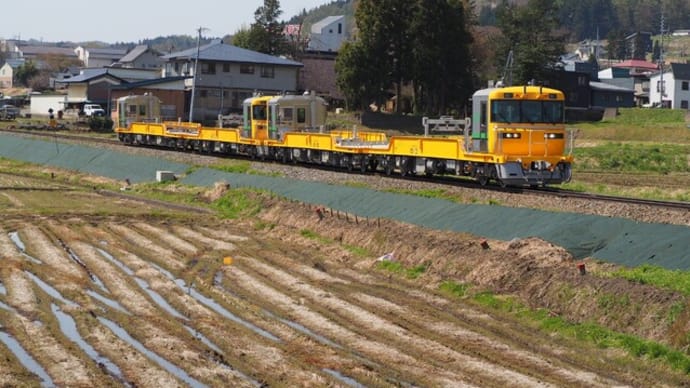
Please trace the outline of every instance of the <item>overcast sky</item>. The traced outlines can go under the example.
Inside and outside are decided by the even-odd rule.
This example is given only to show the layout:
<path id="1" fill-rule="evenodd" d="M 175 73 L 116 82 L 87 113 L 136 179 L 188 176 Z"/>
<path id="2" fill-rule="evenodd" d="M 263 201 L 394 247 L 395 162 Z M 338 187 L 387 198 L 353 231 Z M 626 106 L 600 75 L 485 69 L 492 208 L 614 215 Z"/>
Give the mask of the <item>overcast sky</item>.
<path id="1" fill-rule="evenodd" d="M 165 2 L 146 0 L 89 1 L 81 0 L 60 1 L 52 0 L 13 0 L 7 4 L 3 3 L 3 14 L 0 18 L 0 38 L 9 39 L 36 39 L 48 42 L 65 41 L 101 41 L 109 43 L 122 42 L 136 42 L 144 39 L 172 35 L 187 35 L 196 36 L 199 26 L 207 29 L 202 33 L 206 37 L 221 37 L 235 32 L 243 26 L 249 26 L 254 20 L 254 11 L 263 4 L 263 0 L 200 0 Z M 321 5 L 330 3 L 330 0 L 280 0 L 280 7 L 283 12 L 280 18 L 285 21 L 305 9 L 308 11 Z"/>

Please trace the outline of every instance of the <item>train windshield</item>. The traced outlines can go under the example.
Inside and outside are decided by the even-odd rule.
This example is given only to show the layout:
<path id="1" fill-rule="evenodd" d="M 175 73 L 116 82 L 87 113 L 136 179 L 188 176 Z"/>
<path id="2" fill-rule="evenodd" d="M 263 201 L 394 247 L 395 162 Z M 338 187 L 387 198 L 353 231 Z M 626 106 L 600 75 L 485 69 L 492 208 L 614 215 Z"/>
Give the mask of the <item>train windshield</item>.
<path id="1" fill-rule="evenodd" d="M 560 101 L 540 101 L 528 100 L 524 101 L 516 100 L 493 100 L 491 103 L 491 121 L 497 123 L 559 123 L 563 122 L 563 103 Z"/>
<path id="2" fill-rule="evenodd" d="M 255 120 L 267 120 L 267 109 L 266 105 L 254 105 L 252 108 L 252 119 Z"/>

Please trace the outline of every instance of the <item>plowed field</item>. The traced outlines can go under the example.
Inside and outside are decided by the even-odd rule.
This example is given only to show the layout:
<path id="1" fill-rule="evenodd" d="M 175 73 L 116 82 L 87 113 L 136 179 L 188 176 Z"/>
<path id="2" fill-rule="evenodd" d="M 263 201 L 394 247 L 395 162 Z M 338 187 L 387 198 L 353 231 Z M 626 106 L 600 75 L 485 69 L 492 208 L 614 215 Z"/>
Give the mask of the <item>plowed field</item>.
<path id="1" fill-rule="evenodd" d="M 627 332 L 663 342 L 670 336 L 671 324 L 662 325 L 667 309 L 685 299 L 672 293 L 579 273 L 566 251 L 539 240 L 483 243 L 474 236 L 424 230 L 388 220 L 365 220 L 265 197 L 258 217 L 223 221 L 208 212 L 80 190 L 34 179 L 2 175 L 0 203 L 4 216 L 0 222 L 0 340 L 0 385 L 111 386 L 483 386 L 637 386 L 690 384 L 688 377 L 659 363 L 542 330 L 519 315 L 476 303 L 474 298 L 443 293 L 439 285 L 449 281 L 468 285 L 475 295 L 486 290 L 513 295 L 530 307 L 545 308 L 548 314 L 578 321 L 593 313 L 595 318 Z M 625 293 L 631 306 L 644 306 L 638 311 L 615 310 L 619 317 L 603 315 L 591 297 L 597 292 Z M 404 268 L 424 267 L 420 277 L 385 269 L 381 262 L 398 263 Z"/>

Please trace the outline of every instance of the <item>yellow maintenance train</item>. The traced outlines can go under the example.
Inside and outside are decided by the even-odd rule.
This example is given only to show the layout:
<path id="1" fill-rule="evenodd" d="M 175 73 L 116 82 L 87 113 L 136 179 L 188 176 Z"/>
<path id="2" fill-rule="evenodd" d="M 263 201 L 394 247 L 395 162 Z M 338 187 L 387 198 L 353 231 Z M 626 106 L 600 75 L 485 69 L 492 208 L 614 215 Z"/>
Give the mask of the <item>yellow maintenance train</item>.
<path id="1" fill-rule="evenodd" d="M 121 97 L 117 103 L 117 135 L 125 144 L 155 146 L 212 153 L 235 154 L 290 163 L 312 163 L 362 171 L 379 171 L 386 174 L 417 175 L 456 175 L 472 177 L 483 185 L 492 180 L 503 186 L 536 186 L 566 182 L 571 179 L 572 147 L 564 125 L 564 94 L 558 90 L 537 86 L 514 86 L 479 90 L 472 96 L 472 119 L 460 120 L 445 118 L 434 120 L 424 119 L 425 135 L 387 136 L 383 131 L 325 130 L 327 105 L 322 98 L 312 95 L 257 96 L 246 99 L 243 104 L 243 121 L 239 128 L 205 127 L 197 123 L 181 122 L 160 122 L 160 100 L 150 95 Z M 434 135 L 430 129 L 456 130 Z"/>

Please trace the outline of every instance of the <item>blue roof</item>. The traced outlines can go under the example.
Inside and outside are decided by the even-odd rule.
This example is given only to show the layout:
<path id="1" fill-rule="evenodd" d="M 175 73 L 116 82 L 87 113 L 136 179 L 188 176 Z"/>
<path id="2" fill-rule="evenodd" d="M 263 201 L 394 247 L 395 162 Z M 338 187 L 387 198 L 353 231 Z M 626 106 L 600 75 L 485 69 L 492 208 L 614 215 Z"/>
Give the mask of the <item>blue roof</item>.
<path id="1" fill-rule="evenodd" d="M 219 61 L 249 63 L 302 67 L 302 63 L 279 57 L 269 55 L 227 44 L 222 43 L 222 41 L 213 41 L 213 42 L 199 47 L 199 59 L 209 61 Z M 197 52 L 197 48 L 191 48 L 189 49 L 169 54 L 163 56 L 164 60 L 185 59 L 191 59 L 196 58 Z"/>

